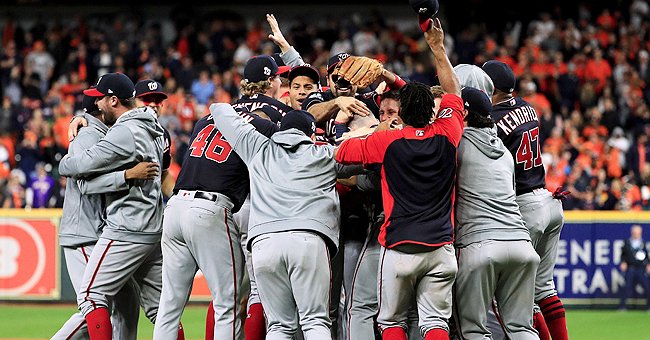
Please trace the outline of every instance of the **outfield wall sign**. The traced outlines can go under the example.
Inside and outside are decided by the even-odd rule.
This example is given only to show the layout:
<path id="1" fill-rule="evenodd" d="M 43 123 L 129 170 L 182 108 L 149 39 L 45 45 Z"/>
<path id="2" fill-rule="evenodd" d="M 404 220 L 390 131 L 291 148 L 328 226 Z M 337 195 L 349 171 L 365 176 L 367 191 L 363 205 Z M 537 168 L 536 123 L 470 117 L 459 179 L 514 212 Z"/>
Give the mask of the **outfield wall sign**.
<path id="1" fill-rule="evenodd" d="M 60 296 L 60 263 L 57 233 L 57 228 L 60 215 L 57 211 L 40 211 L 36 212 L 0 210 L 0 299 L 13 300 L 58 300 Z"/>
<path id="2" fill-rule="evenodd" d="M 631 226 L 639 224 L 644 228 L 643 237 L 650 247 L 650 214 L 646 212 L 595 212 L 571 211 L 565 213 L 565 224 L 558 247 L 558 253 L 554 276 L 556 287 L 560 296 L 566 304 L 592 305 L 618 305 L 625 286 L 625 275 L 620 269 L 620 259 L 624 240 L 629 238 Z M 643 288 L 637 285 L 635 294 L 629 304 L 645 304 Z"/>

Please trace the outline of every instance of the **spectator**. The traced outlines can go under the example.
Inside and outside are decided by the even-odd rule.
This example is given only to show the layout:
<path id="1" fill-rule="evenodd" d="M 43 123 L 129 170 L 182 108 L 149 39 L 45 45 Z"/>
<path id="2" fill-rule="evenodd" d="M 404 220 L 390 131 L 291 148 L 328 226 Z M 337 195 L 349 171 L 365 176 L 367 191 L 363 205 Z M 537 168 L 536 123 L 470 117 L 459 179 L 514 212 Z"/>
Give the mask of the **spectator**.
<path id="1" fill-rule="evenodd" d="M 37 74 L 40 81 L 40 89 L 41 95 L 45 95 L 49 87 L 50 82 L 56 63 L 53 57 L 46 49 L 45 44 L 40 40 L 36 40 L 33 45 L 33 49 L 26 57 L 26 74 Z"/>
<path id="2" fill-rule="evenodd" d="M 644 294 L 646 294 L 648 311 L 650 312 L 650 284 L 648 276 L 650 273 L 650 263 L 648 258 L 649 254 L 645 242 L 642 237 L 643 230 L 640 225 L 633 225 L 630 230 L 630 238 L 625 240 L 620 259 L 620 270 L 625 273 L 625 288 L 622 293 L 619 310 L 627 310 L 626 300 L 632 296 L 637 284 L 642 285 L 644 289 Z"/>
<path id="3" fill-rule="evenodd" d="M 55 180 L 50 176 L 48 174 L 43 163 L 38 163 L 36 166 L 36 174 L 30 180 L 29 186 L 26 193 L 26 206 L 34 208 L 48 208 L 50 199 L 53 193 L 55 186 Z"/>
<path id="4" fill-rule="evenodd" d="M 202 70 L 199 74 L 199 79 L 194 81 L 191 88 L 191 92 L 198 104 L 204 105 L 208 104 L 209 101 L 213 94 L 215 90 L 215 86 L 214 82 L 210 78 L 210 73 L 206 70 Z"/>

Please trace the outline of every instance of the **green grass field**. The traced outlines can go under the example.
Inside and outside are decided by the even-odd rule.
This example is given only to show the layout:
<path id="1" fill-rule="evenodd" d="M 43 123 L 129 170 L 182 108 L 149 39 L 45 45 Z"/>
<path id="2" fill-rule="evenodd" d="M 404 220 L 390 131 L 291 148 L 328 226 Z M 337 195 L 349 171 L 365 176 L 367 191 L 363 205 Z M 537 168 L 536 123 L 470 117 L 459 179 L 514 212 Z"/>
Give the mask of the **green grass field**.
<path id="1" fill-rule="evenodd" d="M 608 311 L 567 310 L 568 325 L 571 339 L 575 340 L 590 339 L 616 340 L 620 339 L 631 340 L 637 340 L 650 339 L 650 313 L 643 311 L 630 311 L 624 312 Z M 0 304 L 0 339 L 49 339 L 76 309 L 74 305 L 38 305 Z M 186 309 L 182 319 L 187 339 L 203 339 L 204 333 L 205 307 L 201 306 L 191 306 Z M 153 328 L 149 321 L 141 314 L 139 329 L 139 339 L 151 339 Z"/>

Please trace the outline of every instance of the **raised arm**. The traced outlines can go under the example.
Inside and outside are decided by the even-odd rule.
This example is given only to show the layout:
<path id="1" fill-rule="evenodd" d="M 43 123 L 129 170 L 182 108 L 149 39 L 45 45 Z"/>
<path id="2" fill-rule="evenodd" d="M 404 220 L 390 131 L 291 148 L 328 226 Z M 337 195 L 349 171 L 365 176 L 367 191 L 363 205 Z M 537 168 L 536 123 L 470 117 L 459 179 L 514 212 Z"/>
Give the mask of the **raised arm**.
<path id="1" fill-rule="evenodd" d="M 455 94 L 460 96 L 461 92 L 459 81 L 447 56 L 444 44 L 444 32 L 441 26 L 439 19 L 435 18 L 432 25 L 430 25 L 429 30 L 424 33 L 427 42 L 434 56 L 434 63 L 441 86 L 446 93 Z"/>
<path id="2" fill-rule="evenodd" d="M 300 55 L 288 42 L 283 35 L 279 27 L 277 20 L 273 14 L 266 14 L 267 23 L 268 22 L 272 32 L 268 37 L 271 40 L 282 50 L 280 56 L 285 64 L 288 66 L 293 67 L 304 65 L 305 63 Z"/>

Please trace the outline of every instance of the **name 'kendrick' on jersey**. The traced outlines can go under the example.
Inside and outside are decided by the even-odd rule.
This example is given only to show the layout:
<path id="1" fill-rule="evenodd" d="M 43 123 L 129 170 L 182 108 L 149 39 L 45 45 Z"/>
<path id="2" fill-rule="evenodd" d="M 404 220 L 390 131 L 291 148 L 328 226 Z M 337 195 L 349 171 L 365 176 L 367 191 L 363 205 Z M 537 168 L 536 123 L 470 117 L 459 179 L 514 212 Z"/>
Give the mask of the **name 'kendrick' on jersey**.
<path id="1" fill-rule="evenodd" d="M 497 127 L 502 130 L 504 134 L 509 134 L 520 125 L 525 123 L 534 121 L 538 122 L 538 116 L 536 112 L 533 107 L 529 106 L 520 106 L 509 112 L 499 119 L 496 123 Z M 516 102 L 516 98 L 508 99 L 508 106 L 515 106 Z"/>
<path id="2" fill-rule="evenodd" d="M 534 190 L 545 187 L 545 172 L 541 155 L 541 142 L 539 139 L 539 122 L 537 114 L 533 107 L 520 97 L 509 99 L 494 105 L 491 115 L 497 126 L 497 134 L 511 153 L 515 162 L 515 169 L 516 191 L 517 195 L 525 194 Z"/>

